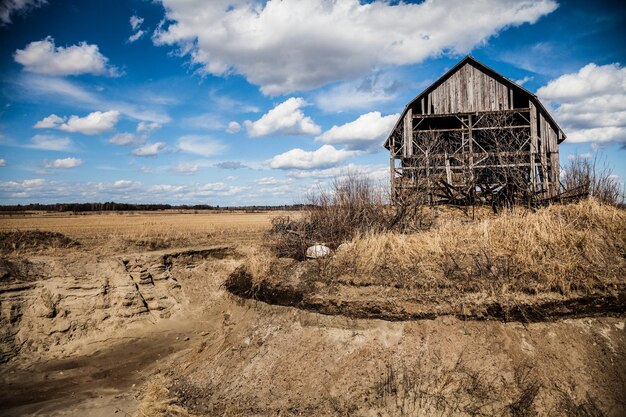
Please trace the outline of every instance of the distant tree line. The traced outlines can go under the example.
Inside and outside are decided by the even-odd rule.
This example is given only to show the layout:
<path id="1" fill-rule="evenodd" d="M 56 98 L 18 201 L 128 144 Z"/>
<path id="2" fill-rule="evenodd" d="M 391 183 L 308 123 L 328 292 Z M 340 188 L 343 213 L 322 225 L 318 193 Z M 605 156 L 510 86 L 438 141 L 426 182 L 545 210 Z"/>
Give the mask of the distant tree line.
<path id="1" fill-rule="evenodd" d="M 0 212 L 14 212 L 35 211 L 58 212 L 89 212 L 112 211 L 151 211 L 174 210 L 199 210 L 232 211 L 259 211 L 282 210 L 299 210 L 307 206 L 303 204 L 285 205 L 278 205 L 274 206 L 266 205 L 238 206 L 225 206 L 201 204 L 195 205 L 148 204 L 136 204 L 109 202 L 103 203 L 58 203 L 52 204 L 0 205 Z"/>

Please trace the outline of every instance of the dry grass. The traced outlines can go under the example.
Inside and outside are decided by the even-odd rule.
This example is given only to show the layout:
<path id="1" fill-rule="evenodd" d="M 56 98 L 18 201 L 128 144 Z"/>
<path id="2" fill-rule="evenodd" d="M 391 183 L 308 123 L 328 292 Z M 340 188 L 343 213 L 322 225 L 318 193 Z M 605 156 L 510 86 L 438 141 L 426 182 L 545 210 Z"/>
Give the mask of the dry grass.
<path id="1" fill-rule="evenodd" d="M 144 394 L 137 410 L 133 417 L 194 417 L 185 409 L 177 404 L 177 398 L 172 395 L 168 387 L 166 378 L 161 375 L 156 375 L 151 381 L 147 383 L 144 389 Z"/>
<path id="2" fill-rule="evenodd" d="M 330 273 L 341 280 L 359 284 L 376 284 L 408 288 L 456 288 L 461 291 L 481 291 L 494 296 L 510 291 L 519 291 L 531 294 L 556 291 L 566 294 L 574 290 L 587 290 L 623 285 L 626 268 L 626 211 L 591 200 L 586 200 L 576 204 L 551 206 L 534 212 L 507 212 L 493 219 L 470 223 L 458 219 L 440 220 L 437 226 L 428 231 L 412 234 L 389 233 L 367 234 L 355 238 L 346 249 L 338 252 L 329 269 Z"/>
<path id="3" fill-rule="evenodd" d="M 77 215 L 70 214 L 44 213 L 0 216 L 0 232 L 16 232 L 37 231 L 59 233 L 79 242 L 83 250 L 91 250 L 101 253 L 117 253 L 125 251 L 133 251 L 154 250 L 178 247 L 224 243 L 240 244 L 245 245 L 258 242 L 274 217 L 285 213 L 277 212 L 255 213 L 217 213 L 213 212 L 183 213 L 175 211 L 161 212 L 93 213 Z M 2 248 L 5 253 L 12 248 Z M 295 213 L 288 213 L 293 217 Z"/>

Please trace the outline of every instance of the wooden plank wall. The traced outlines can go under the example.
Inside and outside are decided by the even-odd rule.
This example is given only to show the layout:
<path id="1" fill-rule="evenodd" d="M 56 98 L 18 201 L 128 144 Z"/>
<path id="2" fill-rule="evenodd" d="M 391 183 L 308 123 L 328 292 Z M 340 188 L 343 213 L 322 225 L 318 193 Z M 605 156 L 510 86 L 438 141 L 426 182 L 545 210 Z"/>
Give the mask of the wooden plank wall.
<path id="1" fill-rule="evenodd" d="M 425 101 L 429 104 L 425 108 L 426 114 L 446 114 L 462 112 L 470 112 L 504 110 L 508 110 L 513 108 L 512 98 L 513 94 L 510 88 L 468 63 L 466 64 L 430 93 Z M 422 112 L 421 103 L 416 103 L 414 111 L 418 113 Z"/>
<path id="2" fill-rule="evenodd" d="M 408 157 L 413 155 L 413 144 L 412 137 L 413 133 L 412 124 L 413 121 L 411 108 L 409 108 L 406 113 L 404 118 L 403 125 L 403 146 L 404 144 L 403 153 L 403 157 Z"/>

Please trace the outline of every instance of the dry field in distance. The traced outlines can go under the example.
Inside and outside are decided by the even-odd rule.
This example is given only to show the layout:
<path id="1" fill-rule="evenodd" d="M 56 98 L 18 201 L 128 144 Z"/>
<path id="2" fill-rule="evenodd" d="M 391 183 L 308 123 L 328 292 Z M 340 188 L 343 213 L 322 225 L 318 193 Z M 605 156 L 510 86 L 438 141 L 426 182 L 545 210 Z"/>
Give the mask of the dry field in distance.
<path id="1" fill-rule="evenodd" d="M 66 213 L 35 213 L 0 215 L 0 232 L 46 231 L 60 233 L 79 242 L 84 249 L 101 253 L 108 253 L 136 249 L 162 249 L 172 247 L 218 244 L 247 244 L 257 243 L 270 225 L 271 219 L 276 216 L 299 216 L 298 212 L 262 212 L 248 213 L 242 212 L 188 211 L 171 210 L 155 212 L 105 212 L 78 214 Z"/>

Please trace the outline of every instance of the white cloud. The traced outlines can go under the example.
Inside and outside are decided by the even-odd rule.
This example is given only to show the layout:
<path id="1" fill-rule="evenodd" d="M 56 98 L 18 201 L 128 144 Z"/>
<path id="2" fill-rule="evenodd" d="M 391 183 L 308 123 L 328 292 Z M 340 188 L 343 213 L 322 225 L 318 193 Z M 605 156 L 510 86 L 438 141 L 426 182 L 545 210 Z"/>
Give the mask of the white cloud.
<path id="1" fill-rule="evenodd" d="M 121 133 L 117 134 L 110 138 L 108 142 L 112 144 L 123 146 L 136 146 L 144 144 L 147 138 L 141 136 L 137 136 L 131 133 L 126 133 Z"/>
<path id="2" fill-rule="evenodd" d="M 136 41 L 142 37 L 145 33 L 143 30 L 136 31 L 133 35 L 129 36 L 128 40 L 131 44 L 132 43 Z"/>
<path id="3" fill-rule="evenodd" d="M 4 167 L 8 164 L 7 163 L 5 159 L 0 159 L 0 167 Z"/>
<path id="4" fill-rule="evenodd" d="M 264 177 L 253 181 L 257 184 L 262 185 L 274 185 L 287 184 L 291 182 L 292 181 L 290 178 L 282 179 L 274 177 Z"/>
<path id="5" fill-rule="evenodd" d="M 77 45 L 65 47 L 56 47 L 52 37 L 48 37 L 43 40 L 31 42 L 23 50 L 17 49 L 14 55 L 15 61 L 22 65 L 26 71 L 42 74 L 57 76 L 87 74 L 104 75 L 116 77 L 120 75 L 120 71 L 115 67 L 108 65 L 108 58 L 101 54 L 97 45 L 92 45 L 82 42 Z"/>
<path id="6" fill-rule="evenodd" d="M 45 0 L 3 0 L 0 4 L 0 25 L 6 25 L 12 23 L 11 19 L 13 15 L 18 14 L 23 14 L 30 10 L 42 6 L 48 2 Z"/>
<path id="7" fill-rule="evenodd" d="M 129 20 L 131 27 L 133 31 L 137 30 L 142 24 L 144 21 L 144 19 L 138 16 L 134 15 L 132 16 L 131 16 Z"/>
<path id="8" fill-rule="evenodd" d="M 306 170 L 290 170 L 287 174 L 288 177 L 296 179 L 314 178 L 319 179 L 334 178 L 341 177 L 347 173 L 354 172 L 361 174 L 373 180 L 387 179 L 389 174 L 388 171 L 388 167 L 380 165 L 358 165 L 350 163 L 343 165 L 329 168 Z"/>
<path id="9" fill-rule="evenodd" d="M 18 190 L 23 191 L 36 189 L 41 187 L 47 183 L 47 179 L 36 178 L 34 179 L 30 179 L 19 181 L 12 181 L 0 182 L 0 191 L 11 191 Z"/>
<path id="10" fill-rule="evenodd" d="M 238 122 L 234 121 L 230 121 L 226 130 L 227 133 L 236 133 L 240 131 L 241 130 L 241 126 Z"/>
<path id="11" fill-rule="evenodd" d="M 52 128 L 72 133 L 77 132 L 89 135 L 99 134 L 108 131 L 113 130 L 120 116 L 118 111 L 112 110 L 107 112 L 95 111 L 82 118 L 75 115 L 70 116 L 69 119 L 63 118 L 53 114 L 36 123 L 33 128 Z"/>
<path id="12" fill-rule="evenodd" d="M 528 81 L 532 81 L 534 77 L 530 76 L 526 76 L 521 79 L 515 80 L 514 82 L 519 85 L 521 86 L 528 82 Z"/>
<path id="13" fill-rule="evenodd" d="M 339 126 L 335 125 L 330 129 L 314 139 L 327 144 L 336 144 L 347 145 L 350 149 L 373 150 L 380 150 L 385 139 L 391 131 L 399 116 L 398 114 L 394 114 L 382 117 L 381 113 L 376 111 L 364 114 L 360 116 L 355 120 Z"/>
<path id="14" fill-rule="evenodd" d="M 133 186 L 139 185 L 141 183 L 130 181 L 132 180 L 118 180 L 111 184 L 112 189 L 113 188 L 118 189 L 125 188 L 129 188 Z"/>
<path id="15" fill-rule="evenodd" d="M 72 142 L 70 138 L 66 137 L 58 137 L 50 135 L 36 135 L 31 138 L 31 143 L 25 145 L 25 147 L 33 149 L 53 151 L 73 151 L 74 147 Z"/>
<path id="16" fill-rule="evenodd" d="M 563 75 L 551 81 L 537 91 L 538 96 L 556 106 L 554 113 L 555 118 L 562 126 L 567 136 L 567 141 L 571 143 L 582 142 L 613 142 L 626 143 L 626 68 L 622 68 L 619 64 L 613 64 L 600 66 L 591 63 L 581 68 L 578 72 Z"/>
<path id="17" fill-rule="evenodd" d="M 139 122 L 135 130 L 139 133 L 145 132 L 146 133 L 150 133 L 162 127 L 163 126 L 159 123 L 155 122 L 150 123 L 141 121 L 143 122 Z"/>
<path id="18" fill-rule="evenodd" d="M 275 156 L 267 162 L 269 166 L 274 169 L 314 169 L 329 168 L 337 165 L 349 157 L 355 155 L 355 151 L 339 150 L 331 145 L 324 145 L 315 151 L 305 151 L 299 148 L 295 148 L 281 154 Z"/>
<path id="19" fill-rule="evenodd" d="M 44 168 L 63 169 L 67 169 L 74 168 L 79 166 L 83 163 L 81 159 L 71 157 L 67 157 L 69 158 L 57 159 L 50 161 L 44 161 Z"/>
<path id="20" fill-rule="evenodd" d="M 60 124 L 64 122 L 64 119 L 54 114 L 49 115 L 51 116 L 46 117 L 40 121 L 39 121 L 32 127 L 37 128 L 54 128 L 58 126 Z"/>
<path id="21" fill-rule="evenodd" d="M 157 155 L 165 150 L 165 144 L 162 142 L 156 142 L 151 144 L 147 144 L 132 151 L 132 154 L 136 156 L 149 157 Z"/>
<path id="22" fill-rule="evenodd" d="M 222 143 L 211 138 L 210 137 L 193 135 L 181 136 L 177 141 L 177 145 L 178 149 L 184 152 L 204 156 L 213 156 L 222 152 L 226 148 Z"/>
<path id="23" fill-rule="evenodd" d="M 290 135 L 319 134 L 321 130 L 319 126 L 315 124 L 311 118 L 305 115 L 300 108 L 306 106 L 307 102 L 302 98 L 292 97 L 279 104 L 265 114 L 258 120 L 254 122 L 248 120 L 243 123 L 251 137 L 266 136 L 275 133 Z"/>
<path id="24" fill-rule="evenodd" d="M 417 4 L 386 2 L 361 3 L 357 0 L 332 1 L 318 0 L 298 0 L 270 1 L 264 4 L 251 0 L 225 3 L 219 2 L 162 0 L 169 25 L 155 32 L 153 39 L 156 45 L 176 45 L 207 73 L 222 76 L 233 72 L 244 75 L 252 84 L 260 85 L 264 94 L 275 95 L 318 87 L 329 82 L 360 76 L 378 67 L 419 63 L 426 58 L 446 53 L 463 55 L 507 27 L 536 22 L 539 18 L 555 10 L 558 6 L 555 0 L 522 1 L 512 0 L 490 0 L 475 2 L 460 0 L 427 1 Z"/>

